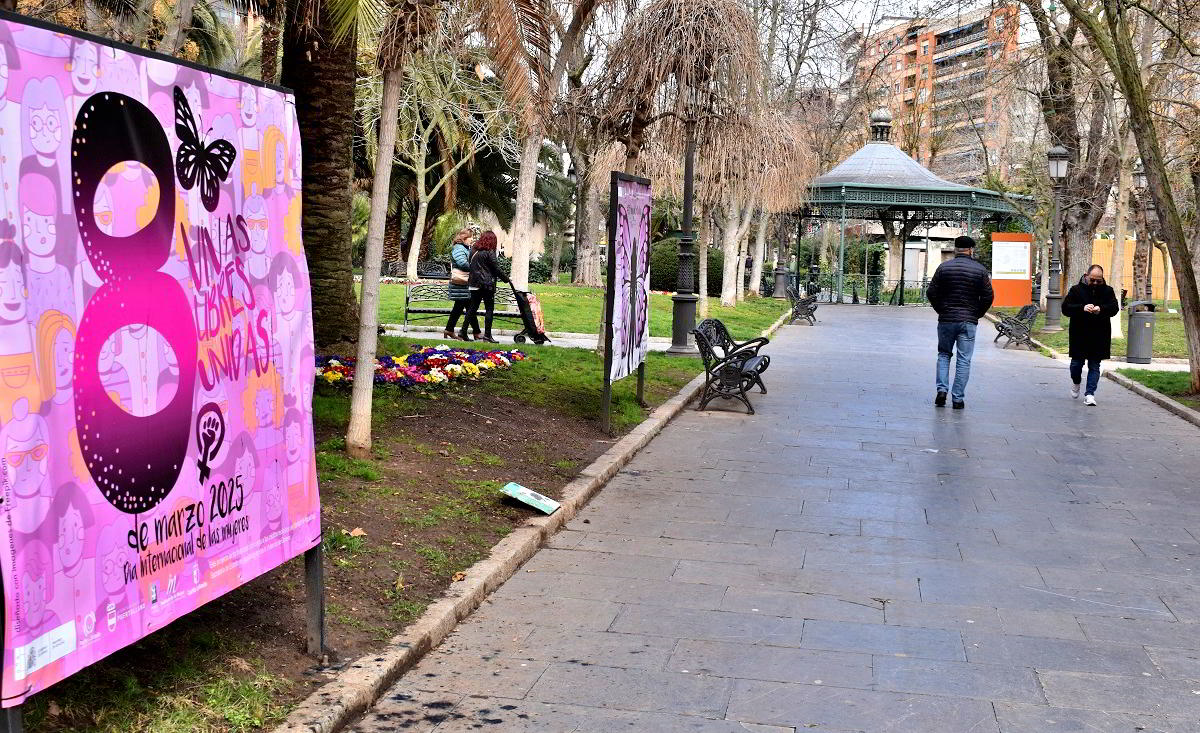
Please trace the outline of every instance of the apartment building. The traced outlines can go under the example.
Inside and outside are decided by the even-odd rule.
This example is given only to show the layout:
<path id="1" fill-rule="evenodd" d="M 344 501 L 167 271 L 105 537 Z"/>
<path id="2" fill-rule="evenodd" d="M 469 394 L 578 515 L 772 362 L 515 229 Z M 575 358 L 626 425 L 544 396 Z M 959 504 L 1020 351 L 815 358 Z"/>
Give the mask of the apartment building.
<path id="1" fill-rule="evenodd" d="M 998 4 L 939 18 L 884 17 L 875 30 L 852 39 L 854 51 L 847 60 L 848 83 L 879 93 L 878 97 L 894 114 L 893 142 L 941 177 L 961 183 L 979 184 L 989 171 L 1005 179 L 1016 162 L 1009 153 L 1014 138 L 1027 132 L 1013 124 L 1013 110 L 1027 103 L 1015 89 L 1015 76 L 1021 63 L 1018 42 L 1019 8 L 1014 4 Z"/>

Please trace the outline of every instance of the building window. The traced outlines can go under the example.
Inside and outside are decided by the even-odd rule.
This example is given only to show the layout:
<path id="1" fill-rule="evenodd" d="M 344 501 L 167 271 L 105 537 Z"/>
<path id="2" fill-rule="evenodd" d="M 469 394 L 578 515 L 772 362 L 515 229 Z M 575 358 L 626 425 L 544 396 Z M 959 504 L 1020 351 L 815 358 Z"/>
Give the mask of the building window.
<path id="1" fill-rule="evenodd" d="M 929 51 L 929 45 L 928 41 L 922 43 L 921 50 L 921 55 L 928 55 Z"/>

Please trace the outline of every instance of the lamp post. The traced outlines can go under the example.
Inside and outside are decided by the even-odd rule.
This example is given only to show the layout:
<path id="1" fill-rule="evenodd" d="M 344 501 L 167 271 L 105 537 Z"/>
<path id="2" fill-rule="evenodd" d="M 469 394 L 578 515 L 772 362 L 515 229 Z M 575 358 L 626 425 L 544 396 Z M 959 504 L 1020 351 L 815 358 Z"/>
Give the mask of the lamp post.
<path id="1" fill-rule="evenodd" d="M 1061 208 L 1059 198 L 1061 186 L 1067 175 L 1069 163 L 1069 151 L 1061 145 L 1055 145 L 1047 152 L 1049 175 L 1051 180 L 1053 209 L 1051 228 L 1051 252 L 1049 262 L 1049 291 L 1047 295 L 1047 304 L 1044 331 L 1061 331 L 1061 305 L 1063 297 L 1061 293 L 1061 274 L 1062 268 L 1060 253 Z"/>
<path id="2" fill-rule="evenodd" d="M 681 356 L 695 356 L 698 352 L 690 332 L 695 328 L 698 297 L 695 293 L 695 260 L 693 222 L 693 203 L 694 165 L 696 144 L 694 115 L 690 115 L 687 124 L 687 139 L 684 166 L 682 231 L 680 238 L 678 275 L 676 292 L 672 297 L 672 343 L 666 354 Z"/>

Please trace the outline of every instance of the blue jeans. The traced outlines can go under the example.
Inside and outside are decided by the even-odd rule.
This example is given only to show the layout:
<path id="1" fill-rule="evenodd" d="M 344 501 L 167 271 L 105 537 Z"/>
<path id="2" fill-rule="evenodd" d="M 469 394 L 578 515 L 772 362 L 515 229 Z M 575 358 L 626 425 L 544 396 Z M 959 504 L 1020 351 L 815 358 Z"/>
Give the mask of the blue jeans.
<path id="1" fill-rule="evenodd" d="M 1087 359 L 1088 372 L 1085 395 L 1095 395 L 1101 375 L 1101 359 Z M 1085 360 L 1082 358 L 1072 358 L 1070 365 L 1070 372 L 1072 380 L 1075 385 L 1079 385 L 1082 380 L 1082 371 Z"/>
<path id="2" fill-rule="evenodd" d="M 959 323 L 938 323 L 938 356 L 936 380 L 938 392 L 950 392 L 953 402 L 964 401 L 965 391 L 969 379 L 971 360 L 974 348 L 977 324 L 961 322 Z M 957 351 L 954 380 L 952 388 L 949 377 L 951 356 Z"/>

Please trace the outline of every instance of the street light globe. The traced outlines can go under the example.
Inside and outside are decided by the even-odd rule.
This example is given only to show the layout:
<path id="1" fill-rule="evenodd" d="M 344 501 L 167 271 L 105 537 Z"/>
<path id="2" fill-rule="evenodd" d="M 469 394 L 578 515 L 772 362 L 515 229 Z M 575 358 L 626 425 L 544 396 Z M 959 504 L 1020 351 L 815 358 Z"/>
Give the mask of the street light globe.
<path id="1" fill-rule="evenodd" d="M 1066 178 L 1068 170 L 1070 152 L 1061 145 L 1055 145 L 1048 150 L 1047 154 L 1050 178 L 1056 183 Z"/>

